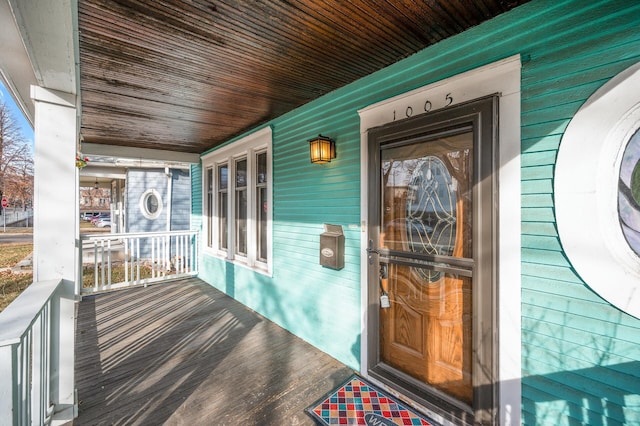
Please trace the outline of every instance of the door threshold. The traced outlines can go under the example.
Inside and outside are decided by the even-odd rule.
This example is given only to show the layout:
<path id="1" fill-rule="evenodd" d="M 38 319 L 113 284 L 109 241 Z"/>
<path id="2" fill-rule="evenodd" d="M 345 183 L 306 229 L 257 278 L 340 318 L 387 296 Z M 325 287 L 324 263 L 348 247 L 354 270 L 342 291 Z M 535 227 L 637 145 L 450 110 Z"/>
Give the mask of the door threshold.
<path id="1" fill-rule="evenodd" d="M 438 395 L 436 389 L 432 392 L 428 392 L 417 384 L 409 377 L 403 377 L 404 375 L 391 367 L 384 365 L 379 365 L 367 371 L 369 372 L 365 377 L 414 409 L 434 419 L 444 426 L 469 426 L 474 425 L 474 417 L 470 408 L 463 408 L 448 401 L 448 397 L 444 394 Z"/>

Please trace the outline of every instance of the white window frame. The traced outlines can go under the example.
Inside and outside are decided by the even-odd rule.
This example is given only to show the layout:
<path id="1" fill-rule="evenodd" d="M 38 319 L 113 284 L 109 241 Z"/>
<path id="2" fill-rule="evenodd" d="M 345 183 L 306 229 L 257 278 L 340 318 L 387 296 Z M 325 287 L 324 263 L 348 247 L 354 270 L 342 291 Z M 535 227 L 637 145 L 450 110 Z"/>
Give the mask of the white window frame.
<path id="1" fill-rule="evenodd" d="M 202 156 L 202 177 L 203 235 L 208 235 L 210 229 L 212 233 L 212 245 L 208 246 L 208 240 L 203 238 L 203 254 L 212 256 L 247 267 L 262 273 L 270 275 L 272 271 L 273 254 L 272 243 L 272 213 L 273 209 L 272 196 L 272 132 L 271 127 L 265 127 L 237 141 Z M 235 171 L 236 161 L 243 158 L 247 160 L 247 257 L 235 254 L 235 196 L 236 192 Z M 257 169 L 256 156 L 264 152 L 267 156 L 267 261 L 263 262 L 257 259 L 258 246 L 257 241 L 258 236 L 256 196 L 256 174 Z M 219 249 L 219 229 L 217 225 L 218 189 L 218 166 L 227 164 L 228 168 L 227 205 L 227 249 Z M 207 170 L 213 168 L 213 194 L 212 211 L 209 213 L 207 199 L 208 193 Z"/>
<path id="2" fill-rule="evenodd" d="M 618 180 L 620 176 L 620 167 L 626 146 L 631 138 L 640 128 L 640 99 L 637 88 L 640 84 L 640 61 L 615 76 L 589 97 L 568 125 L 561 142 L 556 163 L 554 192 L 558 230 L 563 248 L 574 268 L 587 285 L 605 299 L 623 311 L 640 319 L 640 256 L 633 251 L 626 240 L 621 229 L 618 208 Z"/>
<path id="3" fill-rule="evenodd" d="M 139 205 L 140 210 L 143 216 L 150 220 L 154 220 L 158 218 L 161 214 L 163 209 L 163 200 L 161 194 L 155 189 L 148 189 L 140 196 Z M 156 211 L 152 213 L 148 209 L 147 205 L 147 201 L 150 196 L 155 196 L 158 202 L 158 207 Z"/>

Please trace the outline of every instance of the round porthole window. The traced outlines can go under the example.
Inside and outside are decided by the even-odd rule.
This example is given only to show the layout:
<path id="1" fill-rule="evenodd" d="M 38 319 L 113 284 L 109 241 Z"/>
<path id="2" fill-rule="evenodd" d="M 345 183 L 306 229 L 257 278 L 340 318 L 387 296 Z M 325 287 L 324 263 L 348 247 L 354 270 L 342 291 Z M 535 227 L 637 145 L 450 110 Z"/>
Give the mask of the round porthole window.
<path id="1" fill-rule="evenodd" d="M 630 140 L 625 149 L 621 165 L 618 192 L 618 204 L 621 227 L 626 240 L 633 251 L 640 256 L 640 131 L 636 131 Z"/>
<path id="2" fill-rule="evenodd" d="M 617 75 L 592 95 L 571 120 L 562 139 L 556 164 L 555 181 L 555 202 L 558 231 L 565 253 L 584 282 L 602 297 L 623 311 L 640 318 L 640 98 L 636 89 L 640 86 L 640 62 Z"/>
<path id="3" fill-rule="evenodd" d="M 143 193 L 140 199 L 140 208 L 143 215 L 145 217 L 148 219 L 155 219 L 159 217 L 162 211 L 162 199 L 158 191 L 154 189 L 149 189 Z"/>

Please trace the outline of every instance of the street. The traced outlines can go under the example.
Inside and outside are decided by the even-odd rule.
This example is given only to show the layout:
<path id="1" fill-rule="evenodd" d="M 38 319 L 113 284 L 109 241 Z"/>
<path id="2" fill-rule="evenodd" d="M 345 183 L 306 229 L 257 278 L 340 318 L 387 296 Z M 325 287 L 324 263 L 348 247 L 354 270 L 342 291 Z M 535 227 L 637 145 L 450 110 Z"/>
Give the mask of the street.
<path id="1" fill-rule="evenodd" d="M 2 232 L 2 228 L 0 226 L 0 245 L 4 244 L 17 243 L 31 243 L 33 239 L 33 235 L 30 233 L 12 233 L 9 229 L 6 233 Z"/>

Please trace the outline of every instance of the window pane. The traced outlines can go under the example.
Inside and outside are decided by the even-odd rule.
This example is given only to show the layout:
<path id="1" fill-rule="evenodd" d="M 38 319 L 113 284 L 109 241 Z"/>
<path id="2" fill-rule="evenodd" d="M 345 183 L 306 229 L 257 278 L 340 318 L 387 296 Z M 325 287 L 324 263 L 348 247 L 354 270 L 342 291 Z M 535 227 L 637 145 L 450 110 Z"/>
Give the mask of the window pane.
<path id="1" fill-rule="evenodd" d="M 207 210 L 206 210 L 208 230 L 207 241 L 207 246 L 212 248 L 213 244 L 213 228 L 214 224 L 212 220 L 213 216 L 213 169 L 208 167 L 206 174 L 207 196 Z"/>
<path id="2" fill-rule="evenodd" d="M 257 154 L 257 177 L 256 181 L 259 185 L 267 182 L 267 157 L 266 153 Z"/>
<path id="3" fill-rule="evenodd" d="M 228 248 L 227 221 L 227 198 L 228 194 L 225 192 L 219 193 L 218 200 L 219 231 L 219 245 L 220 249 L 226 250 Z"/>
<path id="4" fill-rule="evenodd" d="M 235 253 L 241 255 L 246 256 L 247 252 L 247 191 L 246 187 L 247 183 L 247 158 L 236 161 L 235 176 L 236 187 L 235 196 Z"/>
<path id="5" fill-rule="evenodd" d="M 158 199 L 155 194 L 151 193 L 152 194 L 147 195 L 146 202 L 146 208 L 149 214 L 151 215 L 155 214 L 158 210 Z"/>
<path id="6" fill-rule="evenodd" d="M 473 141 L 471 133 L 464 133 L 424 144 L 420 143 L 387 149 L 382 152 L 382 166 L 381 173 L 385 182 L 383 214 L 383 227 L 386 233 L 385 245 L 392 250 L 403 250 L 406 246 L 413 252 L 426 254 L 467 258 L 472 258 L 472 213 Z M 441 274 L 434 272 L 430 279 L 437 280 Z"/>
<path id="7" fill-rule="evenodd" d="M 267 202 L 267 191 L 266 187 L 262 187 L 257 190 L 258 197 L 257 208 L 257 233 L 258 246 L 257 251 L 257 256 L 258 260 L 265 262 L 267 261 L 267 211 L 268 207 Z"/>
<path id="8" fill-rule="evenodd" d="M 236 190 L 236 254 L 245 255 L 247 254 L 247 190 Z"/>
<path id="9" fill-rule="evenodd" d="M 219 185 L 218 192 L 218 226 L 219 238 L 218 243 L 220 249 L 224 250 L 228 249 L 228 218 L 227 214 L 228 210 L 228 195 L 227 191 L 228 175 L 228 165 L 220 165 L 218 169 L 218 178 L 219 176 L 218 185 Z"/>
<path id="10" fill-rule="evenodd" d="M 225 165 L 220 166 L 218 170 L 218 180 L 219 190 L 226 190 L 228 187 L 228 167 L 225 163 Z"/>
<path id="11" fill-rule="evenodd" d="M 267 178 L 267 157 L 266 152 L 256 154 L 256 190 L 255 194 L 256 206 L 256 236 L 255 236 L 257 245 L 256 252 L 256 257 L 258 261 L 267 262 L 267 210 L 269 206 L 267 204 L 267 190 L 266 186 Z"/>
<path id="12" fill-rule="evenodd" d="M 246 184 L 247 170 L 247 161 L 248 160 L 244 159 L 236 162 L 236 187 L 246 187 L 247 183 Z"/>

